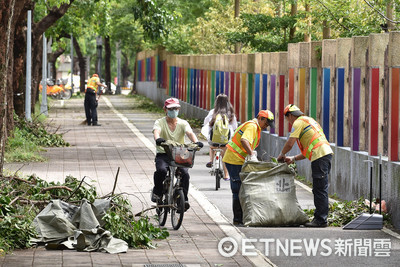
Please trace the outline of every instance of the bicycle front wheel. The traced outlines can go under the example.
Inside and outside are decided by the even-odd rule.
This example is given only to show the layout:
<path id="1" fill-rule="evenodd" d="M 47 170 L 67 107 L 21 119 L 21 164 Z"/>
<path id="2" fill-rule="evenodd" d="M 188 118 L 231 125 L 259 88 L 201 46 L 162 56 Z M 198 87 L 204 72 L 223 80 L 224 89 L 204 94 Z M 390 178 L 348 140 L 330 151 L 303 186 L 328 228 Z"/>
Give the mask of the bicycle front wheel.
<path id="1" fill-rule="evenodd" d="M 180 227 L 182 223 L 185 210 L 185 201 L 184 194 L 182 189 L 176 189 L 174 193 L 172 204 L 171 213 L 171 219 L 172 225 L 174 230 L 178 230 Z"/>
<path id="2" fill-rule="evenodd" d="M 157 207 L 156 211 L 158 216 L 159 225 L 162 226 L 164 226 L 166 222 L 169 211 L 169 208 L 167 207 L 168 203 L 168 196 L 167 194 L 163 194 L 159 205 L 156 206 L 162 205 L 165 207 Z"/>

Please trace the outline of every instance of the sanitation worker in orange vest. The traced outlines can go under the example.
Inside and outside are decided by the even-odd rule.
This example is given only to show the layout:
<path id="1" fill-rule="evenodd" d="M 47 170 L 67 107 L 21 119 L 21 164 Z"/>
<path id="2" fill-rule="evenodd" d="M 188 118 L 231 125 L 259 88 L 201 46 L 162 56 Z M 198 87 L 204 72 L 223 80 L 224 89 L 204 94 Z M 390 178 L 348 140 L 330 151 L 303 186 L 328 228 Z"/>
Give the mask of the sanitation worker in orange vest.
<path id="1" fill-rule="evenodd" d="M 87 88 L 85 92 L 85 96 L 84 105 L 87 123 L 88 126 L 102 126 L 98 123 L 97 112 L 97 103 L 98 99 L 97 98 L 98 88 L 99 86 L 106 87 L 108 87 L 107 86 L 101 83 L 99 78 L 97 74 L 93 74 L 93 76 L 88 80 L 87 84 Z"/>
<path id="2" fill-rule="evenodd" d="M 237 128 L 231 140 L 227 145 L 227 149 L 223 158 L 223 162 L 225 162 L 230 178 L 230 184 L 233 198 L 232 199 L 232 206 L 234 218 L 233 219 L 233 224 L 239 226 L 243 226 L 243 214 L 239 198 L 239 192 L 241 185 L 241 181 L 239 174 L 245 161 L 245 160 L 258 161 L 257 158 L 255 149 L 259 143 L 261 135 L 261 131 L 266 129 L 269 126 L 274 129 L 274 116 L 270 110 L 261 110 L 255 119 L 250 120 L 244 123 Z"/>
<path id="3" fill-rule="evenodd" d="M 293 126 L 293 131 L 290 135 L 281 152 L 277 159 L 279 161 L 283 160 L 288 164 L 294 163 L 296 161 L 308 158 L 311 162 L 313 184 L 314 204 L 316 208 L 314 214 L 314 218 L 312 221 L 305 224 L 306 227 L 327 227 L 327 220 L 329 208 L 328 187 L 328 176 L 330 172 L 333 152 L 328 141 L 327 140 L 320 125 L 313 119 L 304 115 L 302 111 L 295 104 L 289 104 L 284 110 L 285 119 Z M 292 148 L 296 141 L 302 153 L 294 156 L 285 156 Z"/>

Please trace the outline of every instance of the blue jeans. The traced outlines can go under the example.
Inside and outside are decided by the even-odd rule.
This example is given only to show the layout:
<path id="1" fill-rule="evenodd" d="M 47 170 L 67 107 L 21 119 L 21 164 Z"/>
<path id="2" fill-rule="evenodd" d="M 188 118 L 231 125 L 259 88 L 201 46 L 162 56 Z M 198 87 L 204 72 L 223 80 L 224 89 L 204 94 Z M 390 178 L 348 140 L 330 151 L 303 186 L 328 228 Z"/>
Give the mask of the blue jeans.
<path id="1" fill-rule="evenodd" d="M 314 204 L 316 208 L 314 214 L 314 219 L 319 223 L 326 223 L 328 215 L 329 209 L 329 202 L 328 189 L 329 185 L 328 176 L 330 172 L 332 155 L 330 154 L 311 162 L 313 184 Z"/>
<path id="2" fill-rule="evenodd" d="M 240 171 L 241 173 L 242 165 L 235 165 L 227 163 L 225 163 L 230 177 L 230 183 L 232 194 L 232 202 L 233 214 L 234 216 L 233 221 L 238 223 L 242 223 L 243 219 L 243 214 L 239 199 L 239 193 L 241 185 L 241 180 L 239 175 Z"/>

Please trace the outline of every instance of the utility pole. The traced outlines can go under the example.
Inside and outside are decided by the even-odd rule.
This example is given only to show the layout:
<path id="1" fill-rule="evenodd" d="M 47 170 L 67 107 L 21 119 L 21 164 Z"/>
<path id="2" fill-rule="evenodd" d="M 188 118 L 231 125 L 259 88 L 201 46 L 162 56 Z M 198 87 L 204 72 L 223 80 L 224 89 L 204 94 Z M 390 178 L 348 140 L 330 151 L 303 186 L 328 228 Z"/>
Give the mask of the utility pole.
<path id="1" fill-rule="evenodd" d="M 40 109 L 41 114 L 43 114 L 46 116 L 48 116 L 47 104 L 47 39 L 45 35 L 45 33 L 44 32 L 42 37 L 43 39 L 43 44 L 42 63 L 42 99 Z"/>
<path id="2" fill-rule="evenodd" d="M 31 25 L 32 11 L 30 10 L 28 11 L 27 20 L 27 49 L 26 70 L 26 84 L 25 105 L 25 117 L 27 121 L 32 121 L 31 116 L 31 70 L 32 66 L 31 61 L 31 33 L 32 35 Z"/>
<path id="3" fill-rule="evenodd" d="M 115 94 L 121 94 L 121 85 L 120 80 L 121 74 L 121 56 L 120 41 L 118 41 L 116 45 L 117 51 L 116 50 L 117 62 L 117 81 L 116 90 Z"/>
<path id="4" fill-rule="evenodd" d="M 71 35 L 71 57 L 70 55 L 71 59 L 71 96 L 74 92 L 73 75 L 73 70 L 74 62 L 73 58 L 74 54 L 73 41 L 73 36 L 71 33 L 70 37 Z"/>

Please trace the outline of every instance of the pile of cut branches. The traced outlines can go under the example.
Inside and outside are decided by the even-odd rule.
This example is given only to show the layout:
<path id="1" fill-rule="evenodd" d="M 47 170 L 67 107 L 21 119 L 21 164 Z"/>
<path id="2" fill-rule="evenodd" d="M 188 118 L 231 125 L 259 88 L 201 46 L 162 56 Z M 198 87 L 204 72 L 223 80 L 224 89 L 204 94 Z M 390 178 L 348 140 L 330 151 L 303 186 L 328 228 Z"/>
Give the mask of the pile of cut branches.
<path id="1" fill-rule="evenodd" d="M 65 202 L 72 204 L 80 203 L 83 198 L 92 203 L 98 197 L 95 187 L 85 181 L 85 177 L 81 180 L 71 176 L 67 176 L 64 183 L 54 182 L 47 182 L 33 175 L 25 179 L 15 175 L 11 176 L 0 176 L 0 190 L 2 193 L 0 196 L 0 254 L 18 248 L 27 248 L 31 246 L 29 240 L 37 235 L 32 223 L 36 215 L 54 199 L 60 199 Z M 164 239 L 170 235 L 167 231 L 154 226 L 149 222 L 149 218 L 146 216 L 136 219 L 132 213 L 132 208 L 130 203 L 124 194 L 114 195 L 113 193 L 104 197 L 111 198 L 111 207 L 103 219 L 105 222 L 104 228 L 108 230 L 117 238 L 123 239 L 128 243 L 129 247 L 154 247 L 151 242 L 154 239 Z"/>
<path id="2" fill-rule="evenodd" d="M 369 213 L 369 206 L 365 204 L 365 199 L 361 197 L 357 200 L 351 201 L 338 201 L 333 203 L 329 205 L 329 212 L 327 220 L 330 226 L 340 227 L 344 226 L 363 213 Z M 384 224 L 387 226 L 391 224 L 391 219 L 389 213 L 383 213 Z M 304 211 L 307 213 L 312 221 L 315 209 L 305 209 Z"/>

